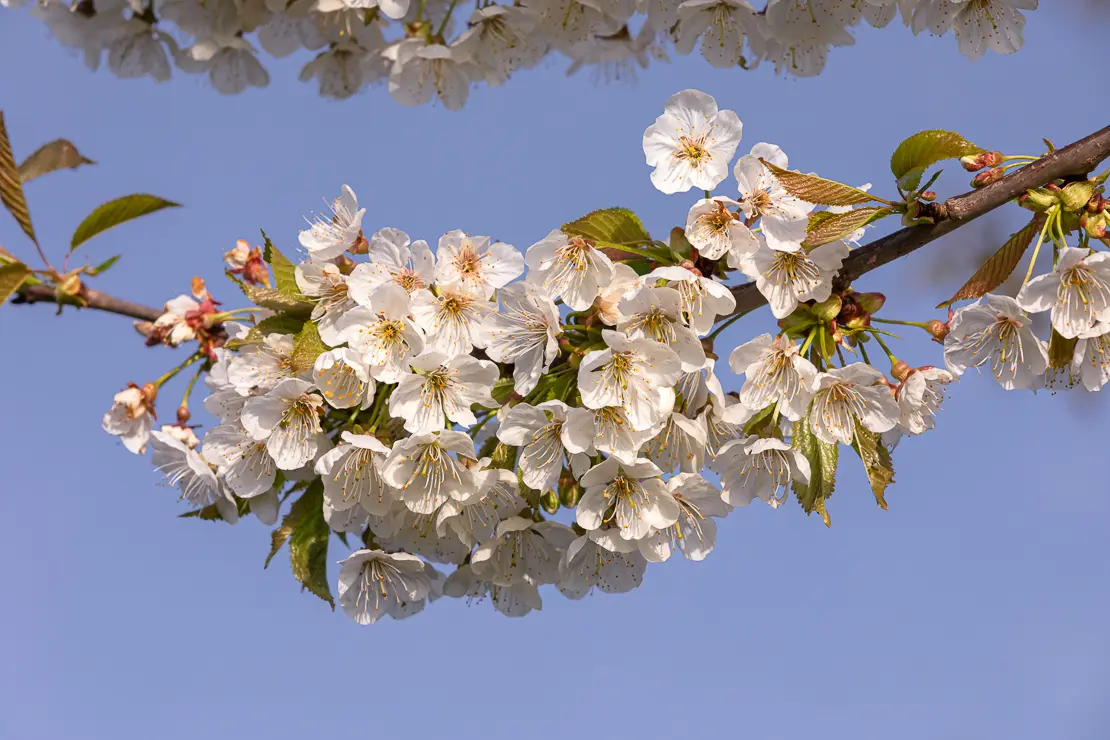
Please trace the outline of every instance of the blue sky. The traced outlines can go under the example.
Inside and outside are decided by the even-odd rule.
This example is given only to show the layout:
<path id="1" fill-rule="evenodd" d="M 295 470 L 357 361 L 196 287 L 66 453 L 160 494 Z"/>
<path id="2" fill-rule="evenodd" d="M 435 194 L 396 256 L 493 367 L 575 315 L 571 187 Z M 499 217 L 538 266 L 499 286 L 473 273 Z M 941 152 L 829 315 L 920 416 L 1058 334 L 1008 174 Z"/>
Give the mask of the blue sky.
<path id="1" fill-rule="evenodd" d="M 175 518 L 184 509 L 151 469 L 98 429 L 101 416 L 124 383 L 152 379 L 180 359 L 163 348 L 145 349 L 124 318 L 88 312 L 56 320 L 48 306 L 5 306 L 0 313 L 3 399 L 0 558 L 10 567 L 0 609 L 0 738 L 38 739 L 373 736 L 485 738 L 663 735 L 927 739 L 1092 740 L 1110 736 L 1110 657 L 1105 443 L 1105 406 L 1098 397 L 1004 394 L 986 377 L 970 376 L 955 388 L 934 432 L 900 447 L 889 512 L 878 510 L 852 455 L 844 456 L 828 529 L 796 507 L 739 509 L 722 523 L 717 550 L 705 562 L 655 565 L 637 592 L 569 602 L 545 588 L 543 611 L 520 621 L 501 618 L 487 605 L 443 600 L 415 619 L 362 628 L 296 587 L 283 555 L 263 571 L 270 531 L 251 519 L 235 527 Z M 501 89 L 475 89 L 464 112 L 401 108 L 380 87 L 343 103 L 320 100 L 291 63 L 274 64 L 270 88 L 223 99 L 196 77 L 161 85 L 91 73 L 23 13 L 0 12 L 0 99 L 18 156 L 55 137 L 68 137 L 99 165 L 36 180 L 26 189 L 39 234 L 52 255 L 60 255 L 75 224 L 97 203 L 128 192 L 153 192 L 186 205 L 100 237 L 82 248 L 93 261 L 124 255 L 95 287 L 154 305 L 184 291 L 197 273 L 232 307 L 236 290 L 221 277 L 221 252 L 264 229 L 290 253 L 303 215 L 348 182 L 366 206 L 369 228 L 394 226 L 431 242 L 453 227 L 526 246 L 593 207 L 633 207 L 660 236 L 683 219 L 690 201 L 653 190 L 639 140 L 670 94 L 686 87 L 705 89 L 744 120 L 743 151 L 761 140 L 783 145 L 795 167 L 892 193 L 886 161 L 899 140 L 922 128 L 953 128 L 986 147 L 1036 154 L 1042 135 L 1063 144 L 1107 124 L 1088 77 L 1069 56 L 1105 43 L 1105 16 L 1049 1 L 1031 16 L 1023 53 L 971 63 L 956 54 L 954 39 L 912 38 L 907 31 L 862 32 L 856 48 L 836 51 L 824 76 L 811 81 L 710 68 L 697 57 L 651 68 L 633 85 L 595 85 L 585 74 L 567 80 L 561 60 L 520 76 Z M 887 292 L 889 317 L 921 319 L 975 267 L 966 260 L 1022 225 L 1014 210 L 861 280 L 856 287 Z M 898 354 L 915 363 L 940 363 L 939 347 L 914 336 Z M 0 218 L 0 244 L 30 260 L 30 246 L 8 217 Z M 766 319 L 740 321 L 718 344 L 720 352 L 764 329 Z M 942 195 L 964 190 L 968 176 L 949 171 L 939 184 Z"/>

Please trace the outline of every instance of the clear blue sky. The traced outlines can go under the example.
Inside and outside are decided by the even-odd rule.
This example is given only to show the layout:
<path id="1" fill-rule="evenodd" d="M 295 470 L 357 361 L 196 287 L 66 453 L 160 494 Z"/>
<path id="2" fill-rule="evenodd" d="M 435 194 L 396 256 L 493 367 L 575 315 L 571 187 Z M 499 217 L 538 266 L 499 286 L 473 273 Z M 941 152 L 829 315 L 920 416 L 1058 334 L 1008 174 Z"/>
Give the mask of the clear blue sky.
<path id="1" fill-rule="evenodd" d="M 1110 736 L 1110 670 L 1105 403 L 998 391 L 988 377 L 971 376 L 955 389 L 934 433 L 902 445 L 889 513 L 878 510 L 853 457 L 845 454 L 828 530 L 796 507 L 738 510 L 722 523 L 718 549 L 705 562 L 653 565 L 641 589 L 571 603 L 546 589 L 544 611 L 522 620 L 503 619 L 486 604 L 443 601 L 415 619 L 362 628 L 296 587 L 283 555 L 263 571 L 270 531 L 252 520 L 235 527 L 175 518 L 184 509 L 150 469 L 98 428 L 111 396 L 127 382 L 152 379 L 180 357 L 162 348 L 145 349 L 124 318 L 90 313 L 56 319 L 48 306 L 7 306 L 1 311 L 0 558 L 7 566 L 0 615 L 0 739 L 20 740 L 367 737 L 535 738 L 675 736 L 929 740 L 1101 740 Z M 698 57 L 652 68 L 634 85 L 596 86 L 585 75 L 565 80 L 561 61 L 519 76 L 503 88 L 475 90 L 464 112 L 401 108 L 381 88 L 338 104 L 295 81 L 296 64 L 276 64 L 270 88 L 227 99 L 190 76 L 162 85 L 91 73 L 23 13 L 0 12 L 0 100 L 19 156 L 53 137 L 68 137 L 100 165 L 32 182 L 27 192 L 42 241 L 57 256 L 80 217 L 107 198 L 134 191 L 157 193 L 187 205 L 98 238 L 85 249 L 96 262 L 118 252 L 124 258 L 96 287 L 154 305 L 186 290 L 191 274 L 205 276 L 218 296 L 236 305 L 235 289 L 221 277 L 221 252 L 264 228 L 291 252 L 302 217 L 347 181 L 366 205 L 369 227 L 396 226 L 429 241 L 456 227 L 526 247 L 560 224 L 598 206 L 631 206 L 660 235 L 684 218 L 688 201 L 653 191 L 639 138 L 673 92 L 690 86 L 708 91 L 745 121 L 743 151 L 764 139 L 784 146 L 793 166 L 891 193 L 886 161 L 899 139 L 922 128 L 956 128 L 977 143 L 1015 153 L 1036 153 L 1041 135 L 1065 143 L 1108 123 L 1080 50 L 1103 48 L 1107 20 L 1053 0 L 1032 16 L 1023 53 L 972 64 L 956 54 L 954 39 L 913 38 L 903 30 L 862 33 L 856 48 L 837 51 L 823 77 L 801 81 L 710 68 Z M 959 285 L 965 266 L 931 282 L 939 252 L 954 262 L 1019 225 L 1017 209 L 997 225 L 951 236 L 947 245 L 867 276 L 857 287 L 887 291 L 893 316 L 918 319 Z M 29 245 L 4 213 L 0 244 L 30 259 Z M 939 348 L 915 338 L 905 359 L 939 363 Z M 764 328 L 749 318 L 730 331 L 723 348 Z M 948 173 L 941 193 L 962 191 L 968 176 Z"/>

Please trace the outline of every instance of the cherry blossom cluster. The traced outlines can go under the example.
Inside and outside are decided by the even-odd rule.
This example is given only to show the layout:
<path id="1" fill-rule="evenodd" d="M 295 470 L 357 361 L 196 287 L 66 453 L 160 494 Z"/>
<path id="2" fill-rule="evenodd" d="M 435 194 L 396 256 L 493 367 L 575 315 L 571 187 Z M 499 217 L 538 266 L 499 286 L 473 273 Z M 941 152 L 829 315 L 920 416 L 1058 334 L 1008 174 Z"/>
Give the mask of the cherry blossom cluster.
<path id="1" fill-rule="evenodd" d="M 151 447 L 155 464 L 200 516 L 233 522 L 248 512 L 271 525 L 292 498 L 281 529 L 292 548 L 327 547 L 331 535 L 363 544 L 339 564 L 338 602 L 360 624 L 410 616 L 441 596 L 489 600 L 499 612 L 516 617 L 542 607 L 540 587 L 550 584 L 570 599 L 639 586 L 648 564 L 678 555 L 700 561 L 714 550 L 718 520 L 757 500 L 777 508 L 793 493 L 805 511 L 825 519 L 842 447 L 858 454 L 879 506 L 894 475 L 891 453 L 902 439 L 931 430 L 948 386 L 969 368 L 987 365 L 1005 389 L 1071 384 L 1098 391 L 1110 376 L 1110 259 L 1092 245 L 1106 242 L 1110 217 L 1101 177 L 1031 190 L 1020 200 L 1034 220 L 1007 243 L 1026 249 L 1038 234 L 1026 282 L 1015 298 L 962 291 L 955 298 L 982 297 L 939 322 L 880 319 L 883 295 L 857 292 L 837 277 L 870 222 L 900 212 L 906 224 L 927 219 L 933 195 L 921 182 L 923 170 L 940 159 L 959 157 L 980 183 L 1034 159 L 985 151 L 948 132 L 921 132 L 906 149 L 918 157 L 897 171 L 901 202 L 793 170 L 780 147 L 762 142 L 737 158 L 743 123 L 706 93 L 688 89 L 671 97 L 642 140 L 655 187 L 669 195 L 701 191 L 669 243 L 652 240 L 631 212 L 600 210 L 550 232 L 526 249 L 456 230 L 440 236 L 436 249 L 392 227 L 364 235 L 364 210 L 349 186 L 298 235 L 305 259 L 295 266 L 266 239 L 265 250 L 241 242 L 226 255 L 229 275 L 258 307 L 224 311 L 199 279 L 148 329 L 154 343 L 198 342 L 196 353 L 164 377 L 120 391 L 102 425 L 135 454 Z M 727 352 L 728 367 L 744 380 L 735 392 L 724 391 L 714 341 L 738 317 L 736 294 L 755 286 L 781 330 L 754 337 Z M 910 367 L 890 350 L 881 324 L 918 326 L 944 345 L 945 367 Z M 175 424 L 154 430 L 154 405 L 163 381 L 196 364 Z M 210 392 L 203 405 L 220 422 L 199 440 L 189 425 L 188 393 L 201 375 Z M 325 558 L 294 554 L 294 572 L 310 590 L 330 600 Z M 1050 242 L 1056 252 L 1052 272 L 1032 278 L 1038 251 Z M 1037 338 L 1027 312 L 1051 312 L 1052 339 Z M 888 372 L 872 363 L 866 347 L 883 351 Z M 730 195 L 712 195 L 727 181 Z"/>
<path id="2" fill-rule="evenodd" d="M 899 16 L 913 33 L 954 34 L 961 52 L 974 60 L 989 50 L 1010 54 L 1022 46 L 1023 10 L 1036 10 L 1039 0 L 772 0 L 754 4 L 746 0 L 521 0 L 507 5 L 481 1 L 472 7 L 455 0 L 98 0 L 28 0 L 32 11 L 62 44 L 81 51 L 90 69 L 105 63 L 119 77 L 169 80 L 173 66 L 185 73 L 206 74 L 219 92 L 232 95 L 269 84 L 269 75 L 260 59 L 263 52 L 276 58 L 312 54 L 299 75 L 302 82 L 315 80 L 323 97 L 346 98 L 375 83 L 387 84 L 391 94 L 403 105 L 422 105 L 437 97 L 449 109 L 462 108 L 473 84 L 502 85 L 515 70 L 532 68 L 552 51 L 570 59 L 569 74 L 588 66 L 604 78 L 628 78 L 653 60 L 666 61 L 669 47 L 683 56 L 697 49 L 711 65 L 722 68 L 770 65 L 778 72 L 802 77 L 821 73 L 831 48 L 853 45 L 852 29 L 862 24 L 883 29 Z M 4 7 L 22 6 L 26 0 L 0 0 Z"/>

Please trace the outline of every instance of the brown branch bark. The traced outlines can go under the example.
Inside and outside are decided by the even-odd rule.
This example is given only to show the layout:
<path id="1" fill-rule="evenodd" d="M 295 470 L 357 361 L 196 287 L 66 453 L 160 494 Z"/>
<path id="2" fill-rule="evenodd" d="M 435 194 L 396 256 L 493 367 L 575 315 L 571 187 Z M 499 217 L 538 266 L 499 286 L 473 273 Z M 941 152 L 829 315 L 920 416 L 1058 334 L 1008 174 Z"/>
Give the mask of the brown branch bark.
<path id="1" fill-rule="evenodd" d="M 866 273 L 904 256 L 936 240 L 1016 198 L 1029 189 L 1043 186 L 1058 179 L 1085 175 L 1110 156 L 1110 125 L 1101 130 L 1054 152 L 985 187 L 947 199 L 938 209 L 946 218 L 931 225 L 908 227 L 852 251 L 845 261 L 837 279 L 839 285 L 846 286 Z M 736 301 L 734 314 L 750 311 L 767 302 L 754 283 L 746 283 L 732 288 Z"/>
<path id="2" fill-rule="evenodd" d="M 81 296 L 87 304 L 86 308 L 109 312 L 141 320 L 154 322 L 164 311 L 150 307 L 117 298 L 86 287 L 82 289 Z M 44 285 L 35 285 L 22 287 L 12 299 L 11 303 L 24 303 L 29 304 L 42 302 L 55 304 L 58 302 L 54 290 Z M 67 301 L 64 305 L 75 305 Z"/>

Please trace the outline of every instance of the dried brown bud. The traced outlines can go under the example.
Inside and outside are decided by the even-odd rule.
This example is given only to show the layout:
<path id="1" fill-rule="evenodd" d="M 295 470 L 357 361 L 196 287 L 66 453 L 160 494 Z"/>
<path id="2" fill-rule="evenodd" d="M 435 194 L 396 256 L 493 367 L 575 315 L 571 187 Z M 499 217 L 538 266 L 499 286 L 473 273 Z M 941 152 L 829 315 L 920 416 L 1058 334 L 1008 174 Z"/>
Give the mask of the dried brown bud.
<path id="1" fill-rule="evenodd" d="M 905 361 L 895 359 L 892 363 L 891 368 L 891 375 L 896 379 L 903 382 L 909 375 L 912 369 Z"/>
<path id="2" fill-rule="evenodd" d="M 934 319 L 926 323 L 926 330 L 933 338 L 936 342 L 943 343 L 945 338 L 950 333 L 950 328 L 948 323 L 939 321 Z"/>
<path id="3" fill-rule="evenodd" d="M 177 425 L 183 427 L 187 424 L 191 417 L 191 415 L 186 405 L 180 405 L 176 411 Z"/>
<path id="4" fill-rule="evenodd" d="M 919 197 L 923 200 L 930 202 L 935 201 L 937 196 L 936 191 L 928 190 L 921 193 Z"/>
<path id="5" fill-rule="evenodd" d="M 971 182 L 971 186 L 975 188 L 980 188 L 998 181 L 1004 177 L 1005 173 L 1002 169 L 991 169 L 979 173 Z"/>

